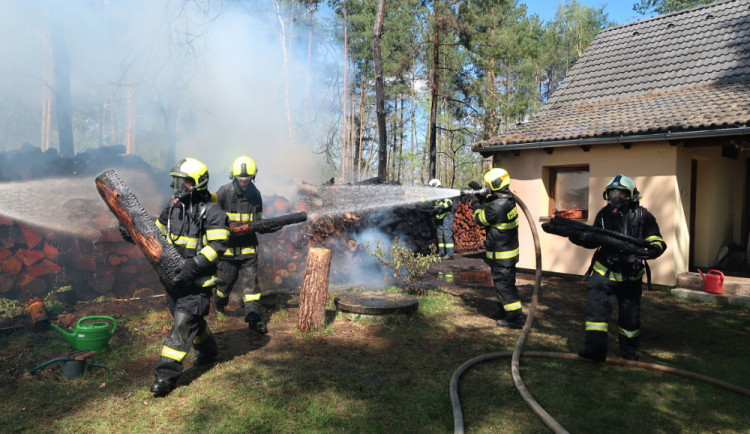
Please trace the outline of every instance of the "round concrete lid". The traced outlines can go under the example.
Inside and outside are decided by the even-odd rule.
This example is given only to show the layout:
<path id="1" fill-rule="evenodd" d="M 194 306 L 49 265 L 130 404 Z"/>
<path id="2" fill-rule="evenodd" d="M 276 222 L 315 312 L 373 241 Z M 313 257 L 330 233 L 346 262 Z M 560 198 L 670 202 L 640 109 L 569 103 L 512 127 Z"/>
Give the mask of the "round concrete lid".
<path id="1" fill-rule="evenodd" d="M 418 306 L 418 301 L 416 297 L 410 295 L 398 293 L 381 291 L 365 291 L 363 292 L 353 292 L 347 293 L 335 298 L 334 302 L 338 309 L 344 312 L 355 313 L 369 315 L 381 315 L 399 313 L 409 314 L 415 312 Z"/>

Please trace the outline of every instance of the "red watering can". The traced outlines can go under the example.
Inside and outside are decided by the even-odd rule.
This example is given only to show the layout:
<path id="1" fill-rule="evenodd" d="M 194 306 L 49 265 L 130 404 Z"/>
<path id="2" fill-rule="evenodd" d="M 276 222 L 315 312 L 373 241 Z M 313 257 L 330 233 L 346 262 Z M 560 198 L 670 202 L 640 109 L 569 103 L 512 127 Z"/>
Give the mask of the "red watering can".
<path id="1" fill-rule="evenodd" d="M 724 275 L 721 271 L 717 270 L 709 270 L 705 275 L 699 268 L 698 271 L 704 282 L 705 288 L 705 292 L 715 294 L 722 294 L 723 288 Z"/>

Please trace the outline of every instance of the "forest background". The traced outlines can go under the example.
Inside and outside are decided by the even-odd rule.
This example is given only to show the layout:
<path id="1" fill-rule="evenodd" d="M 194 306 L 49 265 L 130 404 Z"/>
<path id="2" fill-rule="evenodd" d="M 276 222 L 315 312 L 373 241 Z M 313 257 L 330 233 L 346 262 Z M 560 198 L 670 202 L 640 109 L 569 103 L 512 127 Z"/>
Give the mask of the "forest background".
<path id="1" fill-rule="evenodd" d="M 0 151 L 8 152 L 33 146 L 68 159 L 89 148 L 120 145 L 157 167 L 169 168 L 177 159 L 191 155 L 223 171 L 238 154 L 252 155 L 260 167 L 259 183 L 294 184 L 301 180 L 320 182 L 332 178 L 341 183 L 362 181 L 375 176 L 408 185 L 424 185 L 430 178 L 439 177 L 445 186 L 458 188 L 481 175 L 482 156 L 471 151 L 472 144 L 503 132 L 537 112 L 601 29 L 614 25 L 602 8 L 592 8 L 574 0 L 560 2 L 553 20 L 544 21 L 518 0 L 231 0 L 216 2 L 205 0 L 126 1 L 104 0 L 58 2 L 31 0 L 24 2 L 3 2 L 0 53 L 5 61 L 0 70 Z M 707 0 L 639 0 L 632 9 L 646 18 L 713 1 Z"/>

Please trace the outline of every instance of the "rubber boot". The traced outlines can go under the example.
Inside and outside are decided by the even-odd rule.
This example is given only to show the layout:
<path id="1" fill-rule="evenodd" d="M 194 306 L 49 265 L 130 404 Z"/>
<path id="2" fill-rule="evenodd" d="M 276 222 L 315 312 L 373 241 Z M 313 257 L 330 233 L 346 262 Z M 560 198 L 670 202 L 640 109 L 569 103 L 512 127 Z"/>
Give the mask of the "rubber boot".
<path id="1" fill-rule="evenodd" d="M 167 395 L 175 388 L 176 380 L 165 379 L 161 378 L 156 378 L 154 383 L 150 386 L 150 392 L 154 394 L 155 397 L 162 397 Z"/>
<path id="2" fill-rule="evenodd" d="M 607 333 L 600 331 L 586 331 L 586 342 L 584 348 L 577 353 L 581 357 L 599 362 L 602 362 L 606 360 L 607 346 Z"/>
<path id="3" fill-rule="evenodd" d="M 519 310 L 508 313 L 506 317 L 497 321 L 497 325 L 501 327 L 505 327 L 513 329 L 522 329 L 525 323 L 526 319 L 526 315 Z"/>

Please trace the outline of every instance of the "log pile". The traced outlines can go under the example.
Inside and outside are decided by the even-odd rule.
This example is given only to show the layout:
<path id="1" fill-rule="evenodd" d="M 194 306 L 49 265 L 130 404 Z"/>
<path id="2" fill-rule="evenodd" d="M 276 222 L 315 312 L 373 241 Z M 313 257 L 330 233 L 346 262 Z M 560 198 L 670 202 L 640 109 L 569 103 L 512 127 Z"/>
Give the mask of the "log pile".
<path id="1" fill-rule="evenodd" d="M 473 252 L 481 249 L 484 244 L 485 236 L 485 232 L 484 228 L 476 224 L 473 217 L 473 210 L 470 205 L 468 198 L 462 197 L 457 204 L 457 210 L 455 214 L 453 229 L 455 249 L 456 253 Z"/>

